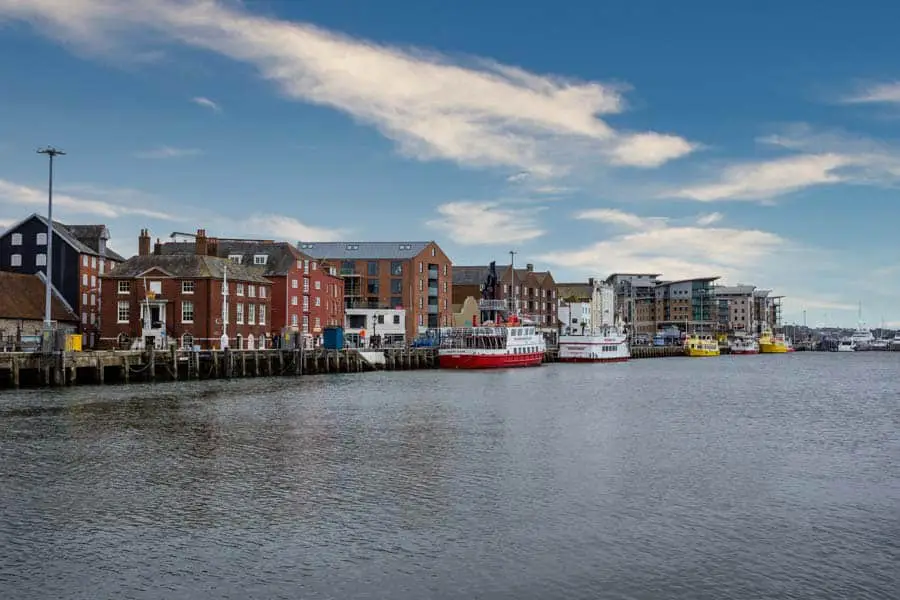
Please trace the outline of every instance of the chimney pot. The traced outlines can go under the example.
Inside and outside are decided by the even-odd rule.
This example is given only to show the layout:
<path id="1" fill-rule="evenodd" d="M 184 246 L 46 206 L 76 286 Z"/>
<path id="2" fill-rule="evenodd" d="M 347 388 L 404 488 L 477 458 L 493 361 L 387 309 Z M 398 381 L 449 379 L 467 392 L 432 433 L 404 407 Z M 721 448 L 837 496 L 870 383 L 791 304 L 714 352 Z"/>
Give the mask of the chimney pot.
<path id="1" fill-rule="evenodd" d="M 154 255 L 161 255 L 162 244 L 159 238 L 157 238 L 154 246 L 154 250 L 153 251 Z"/>
<path id="2" fill-rule="evenodd" d="M 141 229 L 140 232 L 139 239 L 138 252 L 139 256 L 148 256 L 150 253 L 150 240 L 149 231 L 146 229 Z"/>

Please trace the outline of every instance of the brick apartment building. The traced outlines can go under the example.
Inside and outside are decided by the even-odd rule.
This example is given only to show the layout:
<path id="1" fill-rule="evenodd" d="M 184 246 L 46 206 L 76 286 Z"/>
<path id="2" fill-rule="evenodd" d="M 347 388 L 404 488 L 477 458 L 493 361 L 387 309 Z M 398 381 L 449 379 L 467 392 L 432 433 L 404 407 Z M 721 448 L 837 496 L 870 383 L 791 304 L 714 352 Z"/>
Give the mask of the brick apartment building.
<path id="1" fill-rule="evenodd" d="M 265 278 L 272 282 L 271 311 L 268 325 L 270 336 L 289 336 L 295 333 L 311 334 L 314 339 L 321 336 L 326 326 L 344 326 L 344 281 L 337 273 L 335 267 L 315 259 L 299 250 L 291 243 L 266 240 L 209 237 L 204 229 L 199 229 L 196 234 L 172 234 L 193 239 L 193 241 L 157 243 L 153 253 L 169 255 L 201 253 L 227 259 L 236 264 L 259 268 Z"/>
<path id="2" fill-rule="evenodd" d="M 53 226 L 52 265 L 52 284 L 66 304 L 80 318 L 80 330 L 84 335 L 84 347 L 94 347 L 98 340 L 102 299 L 99 277 L 126 259 L 107 246 L 110 235 L 106 225 L 65 225 L 56 221 Z M 47 257 L 47 219 L 41 215 L 33 214 L 9 228 L 0 236 L 0 270 L 31 275 L 39 272 L 46 273 Z"/>
<path id="3" fill-rule="evenodd" d="M 102 330 L 101 341 L 105 347 L 130 347 L 135 339 L 162 348 L 171 346 L 211 348 L 219 347 L 226 324 L 230 347 L 246 349 L 271 346 L 270 324 L 272 283 L 262 276 L 264 268 L 232 263 L 226 258 L 209 256 L 202 240 L 195 245 L 195 253 L 164 255 L 151 252 L 149 232 L 142 230 L 139 240 L 139 254 L 123 262 L 113 271 L 101 277 L 105 302 L 102 307 Z M 223 289 L 227 273 L 228 313 L 223 323 Z"/>
<path id="4" fill-rule="evenodd" d="M 497 265 L 496 270 L 500 285 L 498 290 L 499 300 L 510 302 L 513 297 L 513 284 L 515 287 L 515 299 L 517 308 L 522 315 L 529 317 L 545 329 L 556 329 L 558 325 L 557 312 L 558 308 L 556 283 L 550 271 L 535 271 L 533 265 L 529 263 L 523 268 L 516 268 L 514 273 L 510 265 Z M 461 306 L 467 297 L 480 298 L 482 285 L 487 277 L 489 266 L 459 266 L 454 268 L 453 295 L 453 306 Z"/>
<path id="5" fill-rule="evenodd" d="M 413 338 L 422 329 L 451 325 L 452 321 L 451 307 L 453 272 L 452 262 L 435 242 L 299 242 L 300 251 L 336 267 L 344 282 L 344 307 L 349 308 L 405 308 L 407 337 Z"/>

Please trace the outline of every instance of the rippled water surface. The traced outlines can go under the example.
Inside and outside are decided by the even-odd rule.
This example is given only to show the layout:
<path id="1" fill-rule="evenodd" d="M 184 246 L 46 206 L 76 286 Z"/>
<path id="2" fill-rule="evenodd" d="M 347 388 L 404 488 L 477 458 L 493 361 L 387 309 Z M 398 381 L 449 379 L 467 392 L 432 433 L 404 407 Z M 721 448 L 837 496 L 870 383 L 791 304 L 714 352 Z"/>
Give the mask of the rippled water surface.
<path id="1" fill-rule="evenodd" d="M 897 599 L 900 577 L 900 353 L 798 354 L 783 356 L 642 360 L 620 365 L 555 365 L 505 372 L 414 372 L 146 386 L 97 387 L 0 394 L 0 599 L 338 598 L 665 599 Z"/>

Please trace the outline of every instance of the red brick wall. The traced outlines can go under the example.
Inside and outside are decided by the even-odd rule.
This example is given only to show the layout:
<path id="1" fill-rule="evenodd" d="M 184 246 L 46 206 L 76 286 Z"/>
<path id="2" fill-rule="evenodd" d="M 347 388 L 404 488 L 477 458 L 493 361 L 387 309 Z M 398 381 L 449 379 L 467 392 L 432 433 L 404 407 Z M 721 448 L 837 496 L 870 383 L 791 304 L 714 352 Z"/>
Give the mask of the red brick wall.
<path id="1" fill-rule="evenodd" d="M 195 343 L 205 348 L 217 347 L 224 328 L 221 322 L 222 310 L 222 280 L 194 279 L 194 293 L 182 293 L 182 279 L 158 278 L 147 276 L 147 282 L 162 281 L 162 293 L 157 297 L 168 301 L 165 306 L 166 335 L 171 339 L 180 339 L 186 333 L 191 333 Z M 141 335 L 140 306 L 146 297 L 143 279 L 130 279 L 130 291 L 126 294 L 118 293 L 118 279 L 104 278 L 102 282 L 103 296 L 101 337 L 104 347 L 114 345 L 119 335 L 124 333 L 133 339 Z M 229 319 L 228 332 L 232 347 L 236 346 L 235 338 L 239 333 L 246 341 L 251 334 L 256 340 L 264 333 L 271 339 L 271 284 L 244 283 L 244 296 L 236 296 L 237 282 L 229 281 Z M 258 311 L 253 326 L 247 323 L 249 303 L 265 306 L 266 325 L 258 325 Z M 182 301 L 192 301 L 194 305 L 193 323 L 182 323 Z M 118 304 L 121 300 L 129 303 L 129 323 L 118 323 Z M 236 324 L 237 303 L 244 304 L 244 325 Z M 257 286 L 256 298 L 250 298 L 247 294 L 249 285 Z M 259 287 L 266 288 L 266 298 L 259 298 Z"/>
<path id="2" fill-rule="evenodd" d="M 338 276 L 332 276 L 328 271 L 328 267 L 315 263 L 316 269 L 310 269 L 309 315 L 310 331 L 314 336 L 321 335 L 325 327 L 332 326 L 344 326 L 343 279 Z"/>

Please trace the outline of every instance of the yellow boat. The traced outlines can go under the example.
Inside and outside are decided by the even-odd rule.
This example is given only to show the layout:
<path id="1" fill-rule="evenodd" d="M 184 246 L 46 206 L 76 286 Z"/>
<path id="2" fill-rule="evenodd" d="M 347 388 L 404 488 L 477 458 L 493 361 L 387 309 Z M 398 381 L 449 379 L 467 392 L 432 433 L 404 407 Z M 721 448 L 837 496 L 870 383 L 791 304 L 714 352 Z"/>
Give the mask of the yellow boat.
<path id="1" fill-rule="evenodd" d="M 759 338 L 759 349 L 760 353 L 786 353 L 790 351 L 789 346 L 783 336 L 779 335 L 775 335 L 770 331 L 764 331 Z"/>
<path id="2" fill-rule="evenodd" d="M 704 335 L 692 334 L 685 339 L 684 348 L 686 356 L 693 357 L 699 357 L 720 356 L 720 350 L 718 341 L 712 335 Z"/>

